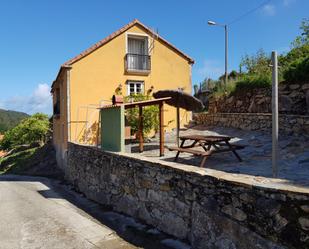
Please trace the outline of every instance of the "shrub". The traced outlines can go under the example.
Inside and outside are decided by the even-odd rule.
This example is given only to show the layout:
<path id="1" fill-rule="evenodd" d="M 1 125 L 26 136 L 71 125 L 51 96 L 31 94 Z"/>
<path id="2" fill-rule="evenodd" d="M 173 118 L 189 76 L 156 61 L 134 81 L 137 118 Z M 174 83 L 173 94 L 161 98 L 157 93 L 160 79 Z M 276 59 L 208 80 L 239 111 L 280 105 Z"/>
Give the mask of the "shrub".
<path id="1" fill-rule="evenodd" d="M 15 146 L 25 144 L 30 144 L 34 142 L 43 142 L 49 130 L 49 123 L 48 116 L 44 114 L 38 113 L 21 121 L 18 125 L 4 133 L 4 136 L 0 143 L 0 147 L 5 150 L 11 149 Z"/>
<path id="2" fill-rule="evenodd" d="M 151 106 L 143 107 L 143 131 L 144 135 L 148 135 L 152 130 L 157 131 L 159 123 L 159 119 L 158 114 L 159 114 L 159 110 L 157 105 L 153 106 Z M 126 110 L 126 119 L 128 123 L 131 127 L 131 131 L 135 134 L 138 130 L 139 120 L 139 109 L 137 108 L 134 108 Z M 151 97 L 146 95 L 140 94 L 135 94 L 137 95 L 132 95 L 125 97 L 125 102 L 135 102 L 140 101 L 147 100 L 151 99 Z"/>
<path id="3" fill-rule="evenodd" d="M 289 82 L 301 82 L 299 83 L 309 82 L 309 57 L 308 57 L 304 59 L 299 59 L 290 64 L 290 65 L 286 71 L 284 73 L 284 78 Z"/>
<path id="4" fill-rule="evenodd" d="M 239 90 L 248 90 L 252 89 L 270 87 L 271 85 L 271 78 L 268 76 L 264 76 L 260 75 L 256 76 L 250 75 L 252 76 L 246 75 L 248 76 L 245 76 L 241 79 L 235 83 L 235 88 L 233 92 L 235 92 Z"/>

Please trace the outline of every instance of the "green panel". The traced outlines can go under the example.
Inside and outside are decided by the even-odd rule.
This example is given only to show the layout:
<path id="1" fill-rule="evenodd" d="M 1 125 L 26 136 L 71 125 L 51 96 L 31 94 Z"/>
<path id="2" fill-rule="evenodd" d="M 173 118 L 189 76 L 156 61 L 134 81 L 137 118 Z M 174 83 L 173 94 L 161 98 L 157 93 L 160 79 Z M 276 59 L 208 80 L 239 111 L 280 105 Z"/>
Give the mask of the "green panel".
<path id="1" fill-rule="evenodd" d="M 114 107 L 103 109 L 101 109 L 101 148 L 104 150 L 119 152 L 124 152 L 124 147 L 125 149 L 124 142 L 124 107 L 122 106 L 116 106 L 118 107 Z"/>

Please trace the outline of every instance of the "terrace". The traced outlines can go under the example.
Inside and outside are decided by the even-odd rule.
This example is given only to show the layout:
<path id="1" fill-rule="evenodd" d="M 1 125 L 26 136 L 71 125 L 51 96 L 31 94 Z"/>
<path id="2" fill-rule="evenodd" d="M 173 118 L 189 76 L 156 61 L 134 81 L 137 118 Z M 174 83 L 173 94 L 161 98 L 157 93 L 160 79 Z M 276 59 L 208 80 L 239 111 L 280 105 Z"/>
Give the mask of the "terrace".
<path id="1" fill-rule="evenodd" d="M 265 178 L 272 178 L 272 157 L 271 159 L 272 148 L 271 133 L 264 131 L 248 131 L 234 128 L 218 127 L 212 127 L 200 125 L 187 129 L 182 129 L 179 135 L 192 135 L 190 134 L 229 136 L 234 138 L 230 142 L 246 146 L 238 152 L 243 161 L 239 162 L 235 156 L 230 152 L 215 154 L 206 159 L 205 170 L 212 169 L 227 173 L 243 175 L 245 177 L 251 176 L 255 177 Z M 278 177 L 283 184 L 309 187 L 309 140 L 304 136 L 296 136 L 280 135 L 279 140 L 280 157 L 279 164 Z M 165 149 L 165 153 L 164 157 L 158 157 L 158 144 L 156 136 L 144 145 L 144 152 L 139 155 L 152 159 L 157 158 L 163 161 L 174 161 L 176 152 Z M 199 167 L 201 161 L 201 157 L 185 153 L 181 153 L 177 162 L 180 164 L 196 166 Z M 165 140 L 165 144 L 167 147 L 175 144 L 176 132 L 166 133 Z M 137 144 L 133 144 L 131 149 L 133 154 L 139 153 L 139 148 Z"/>

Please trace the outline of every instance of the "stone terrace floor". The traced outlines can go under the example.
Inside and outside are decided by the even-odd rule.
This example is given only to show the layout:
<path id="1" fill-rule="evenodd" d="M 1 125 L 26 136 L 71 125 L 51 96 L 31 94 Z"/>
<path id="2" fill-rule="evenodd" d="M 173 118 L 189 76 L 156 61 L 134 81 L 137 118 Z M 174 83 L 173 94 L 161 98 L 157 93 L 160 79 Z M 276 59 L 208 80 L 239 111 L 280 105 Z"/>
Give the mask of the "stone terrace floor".
<path id="1" fill-rule="evenodd" d="M 239 162 L 232 152 L 228 152 L 215 154 L 208 158 L 206 162 L 205 167 L 221 171 L 232 173 L 266 177 L 272 177 L 272 165 L 271 156 L 272 150 L 271 133 L 256 131 L 245 131 L 240 129 L 216 127 L 197 126 L 181 131 L 180 135 L 194 134 L 213 135 L 225 135 L 233 137 L 231 143 L 246 145 L 245 149 L 239 150 L 239 154 L 244 161 Z M 308 137 L 302 136 L 288 136 L 279 134 L 279 146 L 280 150 L 279 171 L 278 178 L 285 180 L 290 184 L 309 188 L 309 141 Z M 154 138 L 143 146 L 145 151 L 140 155 L 150 158 L 159 158 L 158 143 L 158 139 Z M 181 153 L 179 157 L 178 163 L 197 166 L 201 163 L 201 157 L 192 156 L 191 154 Z M 165 146 L 175 145 L 175 132 L 166 133 L 166 137 Z M 159 159 L 166 161 L 173 161 L 176 153 L 165 148 L 165 156 Z M 131 144 L 132 153 L 138 153 L 138 144 Z"/>

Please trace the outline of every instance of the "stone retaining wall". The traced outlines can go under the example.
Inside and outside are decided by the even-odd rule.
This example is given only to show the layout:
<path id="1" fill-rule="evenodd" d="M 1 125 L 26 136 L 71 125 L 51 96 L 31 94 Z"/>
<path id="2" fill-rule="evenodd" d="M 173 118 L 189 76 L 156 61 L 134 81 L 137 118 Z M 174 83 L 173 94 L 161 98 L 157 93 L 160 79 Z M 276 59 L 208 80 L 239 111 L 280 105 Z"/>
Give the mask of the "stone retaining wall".
<path id="1" fill-rule="evenodd" d="M 193 119 L 197 124 L 201 124 L 211 126 L 231 127 L 235 128 L 239 128 L 245 130 L 256 130 L 271 131 L 272 125 L 272 115 L 267 113 L 216 113 L 212 114 L 208 113 L 197 113 L 193 115 Z M 290 135 L 295 134 L 309 134 L 309 116 L 299 115 L 291 115 L 279 114 L 279 124 L 280 132 L 286 134 Z"/>
<path id="2" fill-rule="evenodd" d="M 303 193 L 287 190 L 278 189 L 274 187 L 267 188 L 266 180 L 260 178 L 255 186 L 236 179 L 236 174 L 223 174 L 217 171 L 163 161 L 138 158 L 132 155 L 106 152 L 97 148 L 69 143 L 68 154 L 68 164 L 66 170 L 66 177 L 75 187 L 89 198 L 103 204 L 111 206 L 117 211 L 130 215 L 158 228 L 162 231 L 181 239 L 189 240 L 193 248 L 235 248 L 239 249 L 258 248 L 262 249 L 287 248 L 309 248 L 309 191 Z M 254 182 L 251 178 L 247 182 Z"/>
<path id="3" fill-rule="evenodd" d="M 227 96 L 222 96 L 218 98 L 211 97 L 209 101 L 209 107 L 208 109 L 210 113 L 271 113 L 271 88 L 252 88 L 248 89 L 241 89 Z M 303 115 L 309 113 L 309 84 L 290 84 L 286 82 L 281 82 L 279 85 L 279 89 L 278 93 L 279 97 L 279 113 L 292 114 Z"/>

